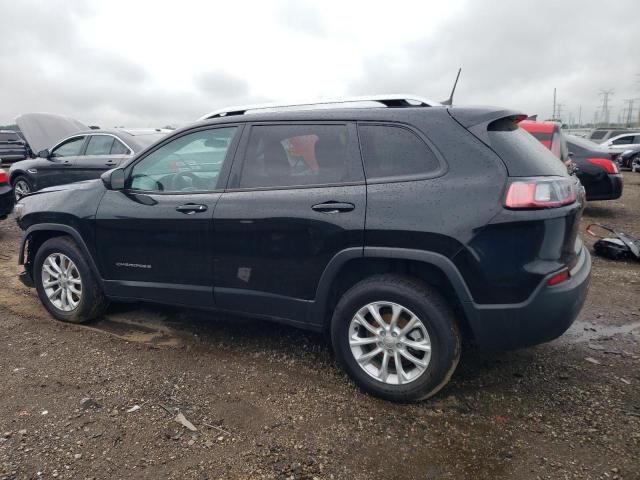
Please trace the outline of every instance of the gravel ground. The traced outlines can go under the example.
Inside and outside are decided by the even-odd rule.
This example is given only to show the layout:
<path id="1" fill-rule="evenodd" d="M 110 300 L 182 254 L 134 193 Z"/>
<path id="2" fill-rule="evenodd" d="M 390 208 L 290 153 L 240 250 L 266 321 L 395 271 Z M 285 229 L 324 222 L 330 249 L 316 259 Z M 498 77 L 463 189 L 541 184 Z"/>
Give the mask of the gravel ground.
<path id="1" fill-rule="evenodd" d="M 287 327 L 241 318 L 138 304 L 112 306 L 104 318 L 87 326 L 66 325 L 50 319 L 32 291 L 16 282 L 19 231 L 11 219 L 0 224 L 0 479 L 29 478 L 180 478 L 369 479 L 374 478 L 467 479 L 640 479 L 640 264 L 595 259 L 592 282 L 586 306 L 574 326 L 561 339 L 537 347 L 505 353 L 480 353 L 468 348 L 450 384 L 432 400 L 412 405 L 391 404 L 360 393 L 336 366 L 324 337 Z M 594 203 L 587 208 L 583 222 L 607 221 L 640 236 L 640 175 L 625 173 L 625 194 L 620 201 Z M 192 424 L 194 432 L 175 420 L 179 411 Z"/>

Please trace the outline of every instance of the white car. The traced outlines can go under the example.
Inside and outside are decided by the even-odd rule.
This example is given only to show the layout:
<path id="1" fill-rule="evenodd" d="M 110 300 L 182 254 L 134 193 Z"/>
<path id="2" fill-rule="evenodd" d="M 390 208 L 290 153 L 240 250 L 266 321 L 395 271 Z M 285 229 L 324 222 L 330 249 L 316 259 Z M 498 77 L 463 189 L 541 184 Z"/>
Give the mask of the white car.
<path id="1" fill-rule="evenodd" d="M 640 147 L 640 133 L 626 133 L 614 137 L 600 144 L 600 145 L 608 148 L 615 151 L 621 151 L 628 150 L 633 148 Z"/>

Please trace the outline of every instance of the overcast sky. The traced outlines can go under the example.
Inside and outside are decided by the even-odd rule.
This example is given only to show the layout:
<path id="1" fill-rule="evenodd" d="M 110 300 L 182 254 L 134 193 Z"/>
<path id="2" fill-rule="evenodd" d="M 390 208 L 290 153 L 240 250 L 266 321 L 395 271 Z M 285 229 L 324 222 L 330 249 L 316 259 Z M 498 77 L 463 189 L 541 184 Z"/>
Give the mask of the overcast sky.
<path id="1" fill-rule="evenodd" d="M 599 90 L 612 88 L 611 119 L 618 120 L 626 99 L 640 97 L 640 0 L 595 1 L 512 0 L 382 1 L 284 0 L 244 2 L 144 1 L 0 0 L 0 124 L 10 123 L 21 113 L 43 111 L 67 114 L 87 123 L 106 127 L 124 125 L 132 127 L 187 123 L 214 109 L 235 104 L 397 92 L 412 93 L 437 100 L 447 98 L 458 67 L 464 68 L 455 98 L 457 104 L 491 104 L 517 108 L 549 118 L 552 112 L 553 90 L 556 86 L 564 120 L 577 116 L 582 105 L 582 119 L 591 121 L 601 101 Z"/>

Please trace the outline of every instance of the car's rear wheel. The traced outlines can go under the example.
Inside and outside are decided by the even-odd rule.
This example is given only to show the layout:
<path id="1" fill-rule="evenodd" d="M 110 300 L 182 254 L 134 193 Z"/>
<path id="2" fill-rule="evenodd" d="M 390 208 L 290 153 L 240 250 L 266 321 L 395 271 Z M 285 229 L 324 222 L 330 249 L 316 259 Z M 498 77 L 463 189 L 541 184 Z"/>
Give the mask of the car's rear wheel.
<path id="1" fill-rule="evenodd" d="M 96 278 L 76 243 L 69 237 L 63 236 L 50 239 L 43 243 L 36 253 L 33 269 L 34 279 L 38 295 L 45 308 L 58 320 L 75 323 L 82 323 L 92 319 L 102 314 L 106 308 L 108 303 Z"/>
<path id="2" fill-rule="evenodd" d="M 29 194 L 34 190 L 30 182 L 23 176 L 18 176 L 13 182 L 13 188 L 14 192 L 15 200 L 18 201 L 25 196 Z"/>
<path id="3" fill-rule="evenodd" d="M 345 293 L 338 303 L 333 316 L 331 328 L 332 342 L 338 361 L 358 386 L 368 393 L 393 401 L 414 401 L 427 398 L 435 394 L 448 382 L 458 363 L 461 349 L 460 333 L 452 310 L 444 298 L 434 289 L 414 278 L 395 275 L 380 275 L 361 281 Z"/>

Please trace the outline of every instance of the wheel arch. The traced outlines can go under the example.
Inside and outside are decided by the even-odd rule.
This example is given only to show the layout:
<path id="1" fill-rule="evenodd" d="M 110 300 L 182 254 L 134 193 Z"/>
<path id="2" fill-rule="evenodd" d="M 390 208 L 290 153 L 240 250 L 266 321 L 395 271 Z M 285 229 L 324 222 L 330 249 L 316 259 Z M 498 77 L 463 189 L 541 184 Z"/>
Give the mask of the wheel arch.
<path id="1" fill-rule="evenodd" d="M 34 184 L 33 183 L 28 173 L 24 170 L 19 169 L 19 170 L 10 171 L 9 177 L 9 181 L 12 186 L 13 186 L 14 182 L 16 181 L 17 177 L 22 176 L 32 184 Z"/>
<path id="2" fill-rule="evenodd" d="M 32 262 L 37 251 L 44 242 L 54 237 L 67 236 L 71 237 L 79 247 L 88 263 L 98 282 L 102 285 L 102 278 L 86 244 L 81 235 L 73 228 L 67 225 L 48 223 L 33 225 L 27 229 L 22 239 L 20 247 L 18 261 L 19 265 L 24 265 L 30 271 L 32 267 Z M 34 272 L 28 271 L 32 274 Z"/>
<path id="3" fill-rule="evenodd" d="M 439 290 L 454 308 L 463 334 L 468 337 L 472 337 L 472 331 L 470 327 L 470 319 L 474 314 L 471 307 L 473 300 L 470 292 L 461 274 L 451 260 L 439 253 L 419 250 L 382 247 L 367 247 L 363 249 L 349 249 L 341 252 L 333 258 L 324 271 L 318 287 L 311 322 L 325 331 L 330 325 L 331 313 L 342 294 L 358 282 L 372 275 L 383 273 L 394 273 L 411 276 L 419 279 Z"/>

